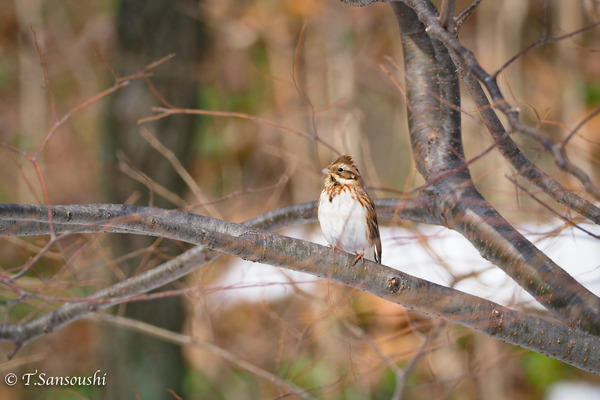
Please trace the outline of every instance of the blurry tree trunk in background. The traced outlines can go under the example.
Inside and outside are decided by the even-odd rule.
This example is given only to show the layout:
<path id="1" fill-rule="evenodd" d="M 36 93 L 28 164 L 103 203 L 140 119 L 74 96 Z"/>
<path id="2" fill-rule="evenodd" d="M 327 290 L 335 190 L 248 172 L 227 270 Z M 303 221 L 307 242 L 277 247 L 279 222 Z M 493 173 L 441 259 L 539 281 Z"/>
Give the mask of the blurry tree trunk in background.
<path id="1" fill-rule="evenodd" d="M 19 41 L 19 94 L 18 98 L 19 104 L 19 122 L 21 135 L 28 138 L 22 143 L 29 143 L 33 147 L 35 143 L 40 143 L 46 130 L 45 125 L 48 106 L 46 99 L 39 95 L 40 86 L 39 77 L 39 55 L 33 52 L 37 51 L 25 41 Z M 43 26 L 42 20 L 43 8 L 41 2 L 29 1 L 15 1 L 14 6 L 16 18 L 19 22 L 19 34 L 25 37 L 31 34 L 31 26 Z M 24 180 L 18 180 L 18 185 L 15 189 L 18 193 L 18 198 L 30 201 L 36 201 L 31 196 L 30 189 Z M 42 31 L 38 35 L 39 42 L 44 44 L 44 35 Z M 25 148 L 26 152 L 33 149 Z"/>
<path id="2" fill-rule="evenodd" d="M 141 0 L 121 0 L 117 19 L 117 50 L 110 62 L 118 74 L 123 75 L 134 72 L 173 52 L 176 57 L 154 71 L 151 82 L 161 96 L 173 105 L 192 108 L 197 106 L 199 89 L 196 70 L 205 39 L 200 20 L 192 16 L 197 13 L 199 3 L 186 0 L 172 2 L 168 0 L 147 1 Z M 139 204 L 173 208 L 173 204 L 165 202 L 161 197 L 151 195 L 147 187 L 120 172 L 119 164 L 127 160 L 139 171 L 174 193 L 181 195 L 186 190 L 183 182 L 166 159 L 149 145 L 139 133 L 138 119 L 151 113 L 151 107 L 162 105 L 142 79 L 112 97 L 106 119 L 105 155 L 106 171 L 110 181 L 105 184 L 109 200 L 116 203 L 133 202 Z M 145 335 L 110 327 L 111 333 L 106 336 L 102 351 L 107 370 L 114 376 L 107 398 L 134 398 L 136 389 L 142 399 L 172 398 L 167 387 L 179 393 L 184 370 L 180 347 Z M 184 165 L 190 158 L 197 117 L 183 115 L 158 121 L 152 125 L 145 125 L 159 141 L 169 148 Z M 174 331 L 180 331 L 183 320 L 183 307 L 180 297 L 148 302 L 136 302 L 126 305 L 126 315 Z M 114 241 L 115 257 L 146 248 L 155 241 L 151 238 L 124 234 Z M 128 276 L 134 275 L 137 268 L 145 270 L 165 260 L 145 254 L 118 264 Z M 170 252 L 167 243 L 160 243 L 160 252 Z M 118 376 L 133 376 L 135 381 L 121 381 Z"/>

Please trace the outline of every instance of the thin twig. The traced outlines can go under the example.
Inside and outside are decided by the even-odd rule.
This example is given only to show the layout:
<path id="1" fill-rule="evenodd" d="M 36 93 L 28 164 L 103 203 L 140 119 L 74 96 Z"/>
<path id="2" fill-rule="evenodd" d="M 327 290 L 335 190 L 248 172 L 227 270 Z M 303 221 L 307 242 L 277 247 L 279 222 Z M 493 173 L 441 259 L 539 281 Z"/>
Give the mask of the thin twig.
<path id="1" fill-rule="evenodd" d="M 600 21 L 596 22 L 585 27 L 563 35 L 546 38 L 546 17 L 547 9 L 544 13 L 543 30 L 541 38 L 520 51 L 508 60 L 490 76 L 496 81 L 498 75 L 514 62 L 529 52 L 545 44 L 556 42 L 576 36 L 586 32 L 599 26 L 600 26 Z"/>
<path id="2" fill-rule="evenodd" d="M 483 0 L 476 0 L 472 3 L 463 11 L 455 18 L 456 24 L 456 32 L 458 33 L 462 27 L 469 19 L 473 14 L 476 9 L 482 1 Z"/>
<path id="3" fill-rule="evenodd" d="M 485 71 L 471 52 L 463 46 L 456 36 L 448 32 L 440 25 L 439 20 L 430 10 L 431 3 L 427 0 L 401 0 L 416 12 L 420 21 L 424 22 L 428 34 L 441 42 L 468 66 L 469 72 L 479 79 L 491 95 L 493 105 L 501 111 L 507 117 L 511 130 L 531 138 L 540 143 L 553 158 L 556 165 L 562 170 L 574 177 L 581 183 L 585 190 L 596 198 L 600 200 L 600 189 L 593 182 L 588 174 L 583 170 L 570 162 L 561 146 L 557 144 L 545 133 L 522 122 L 520 118 L 520 112 L 508 103 L 504 97 L 494 77 Z"/>
<path id="4" fill-rule="evenodd" d="M 316 399 L 305 390 L 281 378 L 275 374 L 247 361 L 224 349 L 199 338 L 171 331 L 140 321 L 120 316 L 105 314 L 95 314 L 86 318 L 93 321 L 115 325 L 146 334 L 159 339 L 182 346 L 192 346 L 199 347 L 239 368 L 265 380 L 270 382 L 287 391 L 287 396 L 297 396 L 304 399 L 311 400 Z"/>
<path id="5" fill-rule="evenodd" d="M 507 175 L 505 175 L 506 178 L 520 189 L 526 193 L 534 200 L 539 204 L 548 210 L 553 214 L 557 216 L 562 220 L 566 222 L 568 225 L 573 227 L 596 239 L 600 239 L 600 235 L 595 234 L 583 228 L 565 216 L 561 214 L 546 204 L 536 196 L 530 191 L 520 184 L 519 184 L 517 180 Z"/>
<path id="6" fill-rule="evenodd" d="M 214 116 L 239 118 L 249 120 L 264 125 L 308 139 L 316 141 L 336 153 L 338 152 L 334 147 L 320 138 L 303 131 L 291 128 L 264 118 L 258 117 L 250 114 L 237 112 L 195 109 L 169 108 L 160 107 L 154 107 L 151 109 L 159 114 L 143 118 L 138 120 L 138 124 L 142 124 L 164 118 L 173 115 L 181 114 L 200 115 L 209 115 Z"/>
<path id="7" fill-rule="evenodd" d="M 41 47 L 37 38 L 37 33 L 33 27 L 29 27 L 33 35 L 34 43 L 36 49 L 38 53 L 40 59 L 40 63 L 42 67 L 46 88 L 50 97 L 50 103 L 52 116 L 54 121 L 57 122 L 58 120 L 55 98 L 54 93 L 49 76 L 48 70 L 43 51 Z"/>
<path id="8" fill-rule="evenodd" d="M 209 215 L 220 217 L 220 214 L 215 207 L 210 206 L 208 197 L 204 194 L 202 190 L 174 153 L 160 142 L 148 129 L 142 128 L 140 132 L 141 136 L 157 151 L 169 162 L 178 175 L 182 178 L 194 195 L 197 202 L 198 203 L 206 205 Z"/>
<path id="9" fill-rule="evenodd" d="M 593 118 L 597 115 L 600 114 L 600 107 L 598 107 L 595 109 L 589 114 L 568 134 L 566 138 L 562 141 L 561 146 L 564 150 L 567 144 L 577 132 L 580 129 Z"/>

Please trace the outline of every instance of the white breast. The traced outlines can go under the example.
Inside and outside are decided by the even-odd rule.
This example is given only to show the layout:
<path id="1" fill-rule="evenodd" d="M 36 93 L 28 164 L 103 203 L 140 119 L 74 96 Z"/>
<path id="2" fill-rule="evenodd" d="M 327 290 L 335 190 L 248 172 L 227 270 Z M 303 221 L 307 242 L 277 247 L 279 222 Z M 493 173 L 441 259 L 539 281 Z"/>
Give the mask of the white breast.
<path id="1" fill-rule="evenodd" d="M 324 235 L 328 243 L 345 251 L 353 253 L 359 253 L 371 247 L 369 240 L 366 210 L 361 205 L 352 195 L 350 190 L 343 189 L 339 195 L 333 197 L 331 202 L 328 195 L 323 191 L 320 196 L 318 211 L 318 218 Z"/>

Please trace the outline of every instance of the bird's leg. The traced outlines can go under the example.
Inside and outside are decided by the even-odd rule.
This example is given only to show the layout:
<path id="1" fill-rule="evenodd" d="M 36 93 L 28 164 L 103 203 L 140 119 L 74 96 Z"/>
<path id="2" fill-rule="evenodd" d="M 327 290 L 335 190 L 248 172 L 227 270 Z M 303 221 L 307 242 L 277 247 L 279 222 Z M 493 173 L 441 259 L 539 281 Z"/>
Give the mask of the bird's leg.
<path id="1" fill-rule="evenodd" d="M 364 249 L 360 254 L 355 252 L 356 256 L 357 256 L 352 265 L 352 266 L 356 265 L 356 264 L 359 260 L 363 260 L 364 263 Z"/>

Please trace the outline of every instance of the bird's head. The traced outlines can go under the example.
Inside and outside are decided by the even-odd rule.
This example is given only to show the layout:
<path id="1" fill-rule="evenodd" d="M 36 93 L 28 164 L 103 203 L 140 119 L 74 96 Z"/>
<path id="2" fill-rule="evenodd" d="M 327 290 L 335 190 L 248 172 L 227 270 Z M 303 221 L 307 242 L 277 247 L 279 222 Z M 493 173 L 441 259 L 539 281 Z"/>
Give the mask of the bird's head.
<path id="1" fill-rule="evenodd" d="M 347 155 L 343 155 L 337 159 L 326 168 L 322 169 L 321 172 L 327 175 L 325 179 L 325 186 L 344 185 L 357 185 L 362 186 L 362 179 L 358 170 L 351 157 Z"/>

